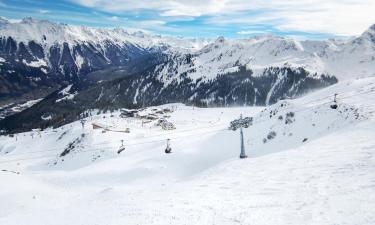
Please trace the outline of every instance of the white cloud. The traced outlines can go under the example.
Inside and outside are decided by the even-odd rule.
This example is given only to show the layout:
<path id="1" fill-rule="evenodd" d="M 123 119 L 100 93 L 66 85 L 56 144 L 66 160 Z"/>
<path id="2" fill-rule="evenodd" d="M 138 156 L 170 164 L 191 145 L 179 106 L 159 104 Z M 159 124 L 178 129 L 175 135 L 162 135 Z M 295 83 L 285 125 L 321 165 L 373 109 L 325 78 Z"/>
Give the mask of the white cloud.
<path id="1" fill-rule="evenodd" d="M 51 12 L 48 10 L 41 9 L 40 8 L 39 13 L 43 14 L 47 14 Z"/>
<path id="2" fill-rule="evenodd" d="M 112 12 L 126 12 L 146 10 L 154 10 L 158 12 L 161 17 L 189 17 L 208 16 L 206 24 L 217 25 L 229 24 L 248 25 L 259 23 L 270 25 L 279 30 L 327 33 L 339 35 L 358 35 L 375 22 L 375 0 L 267 0 L 208 0 L 204 1 L 200 0 L 145 0 L 141 1 L 137 0 L 78 0 L 78 3 L 84 6 Z"/>
<path id="3" fill-rule="evenodd" d="M 180 0 L 146 0 L 142 1 L 136 0 L 114 0 L 110 1 L 104 0 L 80 0 L 76 1 L 71 1 L 88 7 L 92 7 L 109 11 L 113 12 L 130 11 L 147 9 L 159 11 L 161 16 L 198 16 L 215 13 L 219 13 L 224 10 L 224 8 L 230 0 L 205 0 L 207 1 L 195 0 L 184 1 Z"/>
<path id="4" fill-rule="evenodd" d="M 273 31 L 267 30 L 244 30 L 237 32 L 237 34 L 244 35 L 248 35 L 259 34 L 263 34 L 270 33 Z"/>
<path id="5" fill-rule="evenodd" d="M 12 19 L 2 16 L 0 16 L 0 19 L 3 19 L 9 21 L 11 23 L 18 23 L 22 21 L 21 19 Z"/>
<path id="6" fill-rule="evenodd" d="M 113 17 L 109 17 L 109 20 L 114 21 L 119 21 L 119 17 L 115 16 L 111 16 Z"/>

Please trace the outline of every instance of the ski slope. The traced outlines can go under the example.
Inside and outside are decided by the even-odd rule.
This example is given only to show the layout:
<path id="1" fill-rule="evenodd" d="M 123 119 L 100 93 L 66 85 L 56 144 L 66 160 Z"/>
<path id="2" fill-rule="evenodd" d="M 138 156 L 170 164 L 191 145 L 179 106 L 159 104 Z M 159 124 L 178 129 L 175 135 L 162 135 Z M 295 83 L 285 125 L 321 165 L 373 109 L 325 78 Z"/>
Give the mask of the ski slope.
<path id="1" fill-rule="evenodd" d="M 174 124 L 177 129 L 166 131 L 155 125 L 155 121 L 149 122 L 135 118 L 120 118 L 120 112 L 100 114 L 94 113 L 83 126 L 78 121 L 60 128 L 17 134 L 13 137 L 0 136 L 0 224 L 164 224 L 356 224 L 375 224 L 375 117 L 375 78 L 363 78 L 339 83 L 298 99 L 283 101 L 269 107 L 197 108 L 176 104 L 151 107 L 142 111 L 143 115 L 162 109 L 172 109 L 166 115 L 168 120 Z M 241 115 L 254 117 L 253 125 L 244 130 L 246 151 L 249 158 L 242 160 L 238 158 L 240 151 L 239 131 L 228 130 L 229 122 Z M 171 139 L 172 154 L 164 154 L 167 138 Z M 337 93 L 338 109 L 331 109 L 333 97 Z M 74 147 L 65 156 L 60 157 L 72 141 Z M 93 129 L 92 123 L 105 127 L 107 131 L 103 134 L 103 129 Z M 117 153 L 123 139 L 126 151 Z M 118 132 L 129 128 L 130 133 Z"/>

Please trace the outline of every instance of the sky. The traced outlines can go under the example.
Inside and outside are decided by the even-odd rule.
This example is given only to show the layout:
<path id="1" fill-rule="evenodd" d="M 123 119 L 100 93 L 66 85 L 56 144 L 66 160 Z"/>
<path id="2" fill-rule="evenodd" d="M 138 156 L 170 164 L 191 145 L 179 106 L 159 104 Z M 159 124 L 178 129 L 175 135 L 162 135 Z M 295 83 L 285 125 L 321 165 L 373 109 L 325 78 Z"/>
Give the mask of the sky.
<path id="1" fill-rule="evenodd" d="M 211 38 L 219 36 L 224 36 L 230 38 L 243 38 L 271 33 L 277 35 L 294 37 L 304 39 L 322 39 L 354 36 L 359 35 L 375 22 L 375 0 L 231 0 L 48 0 L 0 0 L 0 16 L 16 21 L 25 17 L 32 17 L 36 19 L 45 19 L 56 22 L 78 25 L 101 27 L 122 27 L 126 29 L 144 30 L 159 34 L 189 37 L 204 37 Z"/>

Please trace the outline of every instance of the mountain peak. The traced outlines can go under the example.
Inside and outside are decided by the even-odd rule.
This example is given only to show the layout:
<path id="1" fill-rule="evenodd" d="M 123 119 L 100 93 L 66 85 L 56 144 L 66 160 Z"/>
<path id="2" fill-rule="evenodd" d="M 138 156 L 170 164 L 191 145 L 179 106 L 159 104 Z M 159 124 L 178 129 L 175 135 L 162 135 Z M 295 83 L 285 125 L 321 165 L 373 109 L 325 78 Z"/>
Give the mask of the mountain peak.
<path id="1" fill-rule="evenodd" d="M 6 19 L 0 16 L 0 25 L 5 24 L 9 24 L 9 21 Z"/>
<path id="2" fill-rule="evenodd" d="M 369 27 L 368 31 L 370 31 L 375 32 L 375 24 L 373 24 L 373 25 Z"/>
<path id="3" fill-rule="evenodd" d="M 30 24 L 36 22 L 36 20 L 35 20 L 31 17 L 26 17 L 22 19 L 21 22 L 22 23 L 26 24 Z"/>
<path id="4" fill-rule="evenodd" d="M 372 42 L 375 43 L 375 24 L 374 24 L 368 28 L 360 37 L 361 38 L 368 39 Z"/>
<path id="5" fill-rule="evenodd" d="M 370 34 L 375 35 L 375 24 L 371 25 L 365 32 L 363 32 L 362 36 L 368 34 Z"/>
<path id="6" fill-rule="evenodd" d="M 224 43 L 225 39 L 223 36 L 219 36 L 216 40 L 215 42 L 218 43 Z"/>

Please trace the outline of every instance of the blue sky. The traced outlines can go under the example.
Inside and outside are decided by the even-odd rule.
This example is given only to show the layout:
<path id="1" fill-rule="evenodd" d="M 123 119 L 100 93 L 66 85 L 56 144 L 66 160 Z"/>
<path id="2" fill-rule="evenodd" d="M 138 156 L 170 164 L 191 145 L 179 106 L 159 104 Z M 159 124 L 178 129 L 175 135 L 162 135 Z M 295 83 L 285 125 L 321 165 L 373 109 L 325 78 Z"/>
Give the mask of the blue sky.
<path id="1" fill-rule="evenodd" d="M 26 17 L 30 17 L 71 24 L 101 27 L 122 27 L 130 29 L 141 29 L 161 34 L 191 37 L 210 37 L 224 36 L 230 38 L 240 38 L 269 33 L 284 36 L 291 36 L 300 38 L 321 39 L 358 35 L 375 22 L 375 0 L 270 0 L 266 1 L 256 0 L 145 0 L 55 0 L 51 1 L 35 0 L 0 0 L 0 15 L 11 20 L 17 20 Z"/>

